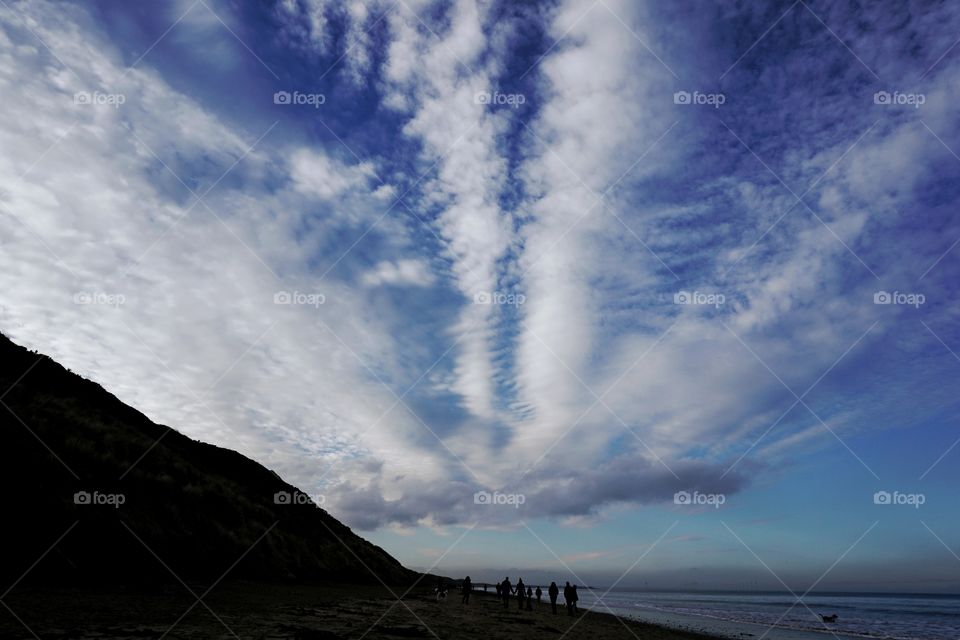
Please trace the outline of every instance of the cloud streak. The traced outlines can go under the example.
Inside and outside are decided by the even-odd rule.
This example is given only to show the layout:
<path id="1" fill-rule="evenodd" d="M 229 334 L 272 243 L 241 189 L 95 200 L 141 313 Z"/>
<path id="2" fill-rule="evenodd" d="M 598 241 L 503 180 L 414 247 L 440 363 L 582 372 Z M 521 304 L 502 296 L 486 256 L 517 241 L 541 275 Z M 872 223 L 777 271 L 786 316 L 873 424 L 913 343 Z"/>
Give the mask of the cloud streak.
<path id="1" fill-rule="evenodd" d="M 785 463 L 813 451 L 839 451 L 852 466 L 875 466 L 861 439 L 894 424 L 918 423 L 950 408 L 949 364 L 930 355 L 955 342 L 955 203 L 957 72 L 945 27 L 959 20 L 949 6 L 910 19 L 898 41 L 874 37 L 897 26 L 877 8 L 852 21 L 843 8 L 795 7 L 760 38 L 784 8 L 754 6 L 702 11 L 614 1 L 506 9 L 501 3 L 422 2 L 337 6 L 321 2 L 279 2 L 257 22 L 242 10 L 210 3 L 245 39 L 243 48 L 218 22 L 191 23 L 170 33 L 196 47 L 199 36 L 224 55 L 188 71 L 163 43 L 136 42 L 149 55 L 130 68 L 112 26 L 82 7 L 39 3 L 0 9 L 1 135 L 0 174 L 0 328 L 12 338 L 58 359 L 157 419 L 195 437 L 239 450 L 326 499 L 329 510 L 361 529 L 459 526 L 481 520 L 494 529 L 537 518 L 597 523 L 639 506 L 669 505 L 675 491 L 699 489 L 738 496 L 777 477 Z M 213 62 L 249 99 L 238 105 L 202 88 Z M 527 498 L 517 510 L 483 510 L 472 499 L 477 491 L 517 492 Z M 923 309 L 872 304 L 877 290 L 922 291 L 929 302 Z M 923 109 L 873 102 L 880 90 L 924 93 Z M 273 103 L 276 90 L 324 95 L 320 107 Z M 675 102 L 677 92 L 724 95 L 723 105 Z M 921 393 L 923 407 L 910 412 L 901 399 Z M 78 293 L 98 301 L 123 299 L 122 304 L 76 304 Z M 944 343 L 935 343 L 916 319 L 924 316 Z"/>

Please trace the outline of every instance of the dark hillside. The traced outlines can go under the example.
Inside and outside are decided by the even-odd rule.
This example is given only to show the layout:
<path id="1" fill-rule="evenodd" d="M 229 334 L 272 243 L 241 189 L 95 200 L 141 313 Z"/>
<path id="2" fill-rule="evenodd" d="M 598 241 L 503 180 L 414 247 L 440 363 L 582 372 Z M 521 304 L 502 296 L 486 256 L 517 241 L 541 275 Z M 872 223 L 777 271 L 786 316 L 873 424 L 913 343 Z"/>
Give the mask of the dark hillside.
<path id="1" fill-rule="evenodd" d="M 373 573 L 388 583 L 410 582 L 415 576 L 384 551 L 359 537 L 267 468 L 233 451 L 195 441 L 166 426 L 156 424 L 97 385 L 70 372 L 48 358 L 26 350 L 0 334 L 0 472 L 6 497 L 3 503 L 4 548 L 0 568 L 8 585 L 19 577 L 63 535 L 62 539 L 28 573 L 26 582 L 149 581 L 174 578 L 164 564 L 185 580 L 214 580 L 230 569 L 230 577 L 376 583 Z M 279 492 L 296 496 L 287 505 L 274 500 Z"/>

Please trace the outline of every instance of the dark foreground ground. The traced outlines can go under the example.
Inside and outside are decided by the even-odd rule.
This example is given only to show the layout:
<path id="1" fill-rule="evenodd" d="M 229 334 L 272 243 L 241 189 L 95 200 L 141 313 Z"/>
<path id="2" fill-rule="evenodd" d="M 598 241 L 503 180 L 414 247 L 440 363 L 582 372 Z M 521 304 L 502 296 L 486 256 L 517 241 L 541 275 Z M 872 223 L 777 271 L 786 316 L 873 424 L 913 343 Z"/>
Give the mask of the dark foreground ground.
<path id="1" fill-rule="evenodd" d="M 68 639 L 169 639 L 206 638 L 314 640 L 420 638 L 496 640 L 543 639 L 706 640 L 705 636 L 622 620 L 606 614 L 581 612 L 581 617 L 568 617 L 561 606 L 557 616 L 551 614 L 549 604 L 542 604 L 532 612 L 518 612 L 514 601 L 508 611 L 490 595 L 474 594 L 469 605 L 462 605 L 458 593 L 451 592 L 448 601 L 438 603 L 426 589 L 415 589 L 400 601 L 385 588 L 270 585 L 238 582 L 220 584 L 204 596 L 205 587 L 190 585 L 195 597 L 182 585 L 149 592 L 142 590 L 38 590 L 21 586 L 0 600 L 0 638 Z M 394 589 L 397 597 L 405 591 Z"/>

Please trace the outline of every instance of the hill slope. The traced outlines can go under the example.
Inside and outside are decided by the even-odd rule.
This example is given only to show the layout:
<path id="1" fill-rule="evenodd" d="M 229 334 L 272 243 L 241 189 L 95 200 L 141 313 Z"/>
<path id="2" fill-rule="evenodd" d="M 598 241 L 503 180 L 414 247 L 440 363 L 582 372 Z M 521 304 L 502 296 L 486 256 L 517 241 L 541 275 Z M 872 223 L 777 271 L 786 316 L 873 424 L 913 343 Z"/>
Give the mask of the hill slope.
<path id="1" fill-rule="evenodd" d="M 229 570 L 230 577 L 361 582 L 409 583 L 416 576 L 380 548 L 364 540 L 313 503 L 277 504 L 276 493 L 298 494 L 297 489 L 266 468 L 236 452 L 195 441 L 163 425 L 155 424 L 96 384 L 68 371 L 47 357 L 29 351 L 0 334 L 0 474 L 6 494 L 2 507 L 6 545 L 0 561 L 0 571 L 10 585 L 50 548 L 26 577 L 26 582 L 151 581 L 160 579 L 215 580 Z"/>

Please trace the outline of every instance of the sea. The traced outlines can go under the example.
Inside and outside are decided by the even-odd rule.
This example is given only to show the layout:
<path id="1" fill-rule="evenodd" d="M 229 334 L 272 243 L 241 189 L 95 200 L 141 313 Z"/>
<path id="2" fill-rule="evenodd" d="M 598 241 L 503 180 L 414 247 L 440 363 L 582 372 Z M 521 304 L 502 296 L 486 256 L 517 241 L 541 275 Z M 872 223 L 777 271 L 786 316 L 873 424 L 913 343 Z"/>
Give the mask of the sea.
<path id="1" fill-rule="evenodd" d="M 790 593 L 770 592 L 700 592 L 692 593 L 616 590 L 580 588 L 580 605 L 585 608 L 681 629 L 693 630 L 727 638 L 763 640 L 810 640 L 868 638 L 899 640 L 960 640 L 960 595 L 881 594 L 869 593 L 810 593 L 799 601 Z M 824 623 L 819 616 L 836 614 L 836 622 Z"/>

